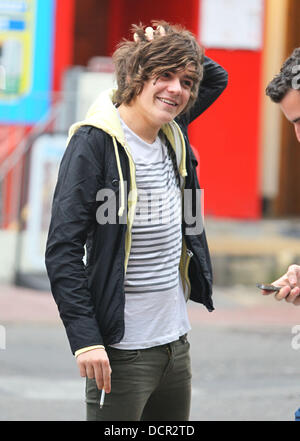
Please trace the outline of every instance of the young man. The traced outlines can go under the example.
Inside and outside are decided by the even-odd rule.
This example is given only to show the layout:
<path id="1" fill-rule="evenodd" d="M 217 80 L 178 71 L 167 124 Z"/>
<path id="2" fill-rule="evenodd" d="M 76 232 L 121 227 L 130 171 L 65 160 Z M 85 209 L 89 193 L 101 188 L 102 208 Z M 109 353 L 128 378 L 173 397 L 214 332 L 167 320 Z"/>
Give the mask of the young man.
<path id="1" fill-rule="evenodd" d="M 186 221 L 186 216 L 179 217 L 189 199 L 192 215 L 197 214 L 196 225 L 202 219 L 197 207 L 199 187 L 196 172 L 197 162 L 190 147 L 187 135 L 187 125 L 209 107 L 227 86 L 227 75 L 223 68 L 204 56 L 195 38 L 189 31 L 164 23 L 157 23 L 157 29 L 135 27 L 134 41 L 124 41 L 114 54 L 118 88 L 102 94 L 91 108 L 85 121 L 74 124 L 70 130 L 70 140 L 61 164 L 54 199 L 46 253 L 46 264 L 54 296 L 82 377 L 87 377 L 86 390 L 87 420 L 189 420 L 191 381 L 189 346 L 186 335 L 190 329 L 186 306 L 188 299 L 204 304 L 209 311 L 213 311 L 211 264 L 204 231 Z M 104 406 L 100 410 L 99 401 L 102 387 L 106 392 Z M 82 263 L 86 244 L 86 264 Z"/>
<path id="2" fill-rule="evenodd" d="M 297 139 L 300 143 L 300 56 L 300 48 L 296 48 L 288 59 L 284 63 L 278 75 L 276 75 L 266 88 L 266 94 L 270 97 L 273 102 L 278 103 L 284 115 L 294 126 Z M 286 301 L 295 305 L 300 305 L 300 266 L 295 264 L 290 266 L 285 274 L 277 280 L 272 283 L 283 288 L 275 295 L 275 299 L 280 300 L 285 299 Z M 268 294 L 271 292 L 263 291 L 263 294 Z"/>

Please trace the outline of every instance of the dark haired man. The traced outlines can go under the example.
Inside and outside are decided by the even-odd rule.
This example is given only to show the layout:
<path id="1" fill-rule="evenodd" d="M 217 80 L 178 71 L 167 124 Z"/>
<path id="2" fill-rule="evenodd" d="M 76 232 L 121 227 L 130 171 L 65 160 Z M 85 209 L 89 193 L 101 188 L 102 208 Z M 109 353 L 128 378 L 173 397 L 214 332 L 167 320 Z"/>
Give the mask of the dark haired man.
<path id="1" fill-rule="evenodd" d="M 288 59 L 284 63 L 280 71 L 267 86 L 266 91 L 266 95 L 270 97 L 273 102 L 278 103 L 284 115 L 294 126 L 297 139 L 300 143 L 300 48 L 296 48 Z M 295 264 L 290 266 L 285 274 L 272 284 L 283 287 L 275 295 L 275 299 L 280 300 L 285 299 L 286 301 L 295 305 L 300 305 L 300 266 Z M 263 294 L 268 294 L 271 292 L 263 291 Z"/>
<path id="2" fill-rule="evenodd" d="M 87 377 L 86 390 L 87 420 L 187 420 L 189 416 L 191 392 L 191 379 L 189 345 L 186 335 L 190 328 L 186 306 L 188 299 L 204 304 L 209 311 L 213 310 L 211 264 L 204 231 L 190 231 L 184 217 L 179 219 L 171 213 L 181 213 L 186 188 L 192 191 L 192 208 L 194 214 L 198 184 L 196 172 L 196 161 L 188 141 L 187 125 L 209 107 L 225 89 L 228 76 L 221 66 L 206 57 L 203 65 L 203 56 L 194 35 L 182 29 L 161 22 L 159 30 L 147 29 L 145 38 L 143 28 L 135 27 L 135 41 L 123 42 L 114 54 L 118 90 L 103 93 L 91 108 L 85 121 L 71 126 L 69 143 L 61 165 L 54 197 L 53 208 L 46 253 L 46 264 L 54 296 L 82 377 Z M 102 206 L 109 207 L 111 202 L 118 204 L 116 212 L 107 223 Z M 98 406 L 102 387 L 107 393 L 103 409 Z M 87 251 L 87 263 L 83 265 L 84 245 Z"/>

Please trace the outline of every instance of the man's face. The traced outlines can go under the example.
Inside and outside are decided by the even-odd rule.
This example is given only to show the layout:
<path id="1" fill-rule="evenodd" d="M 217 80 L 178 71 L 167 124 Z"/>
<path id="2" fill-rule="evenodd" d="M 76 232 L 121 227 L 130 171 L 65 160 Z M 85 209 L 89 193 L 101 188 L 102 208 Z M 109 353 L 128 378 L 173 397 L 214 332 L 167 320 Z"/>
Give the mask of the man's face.
<path id="1" fill-rule="evenodd" d="M 291 89 L 284 97 L 280 103 L 280 107 L 287 119 L 294 125 L 297 139 L 300 143 L 300 91 L 293 89 Z"/>
<path id="2" fill-rule="evenodd" d="M 189 101 L 193 84 L 190 74 L 192 68 L 191 67 L 175 72 L 167 71 L 155 78 L 152 78 L 145 82 L 142 92 L 136 97 L 133 103 L 140 116 L 144 118 L 147 123 L 154 127 L 160 128 L 164 124 L 169 122 L 184 110 Z"/>

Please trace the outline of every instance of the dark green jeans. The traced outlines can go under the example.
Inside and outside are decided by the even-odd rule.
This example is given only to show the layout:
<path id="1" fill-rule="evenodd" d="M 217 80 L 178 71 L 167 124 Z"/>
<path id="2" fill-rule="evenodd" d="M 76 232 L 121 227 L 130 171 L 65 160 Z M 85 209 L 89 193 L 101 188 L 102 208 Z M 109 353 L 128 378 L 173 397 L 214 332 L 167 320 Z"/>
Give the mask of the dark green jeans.
<path id="1" fill-rule="evenodd" d="M 102 410 L 99 406 L 101 391 L 98 390 L 95 380 L 86 378 L 86 395 L 87 421 L 188 421 L 190 412 L 191 390 L 191 367 L 189 351 L 189 343 L 184 335 L 178 340 L 168 344 L 140 350 L 124 350 L 108 347 L 107 351 L 112 370 L 111 379 L 111 393 L 105 395 L 105 401 Z"/>

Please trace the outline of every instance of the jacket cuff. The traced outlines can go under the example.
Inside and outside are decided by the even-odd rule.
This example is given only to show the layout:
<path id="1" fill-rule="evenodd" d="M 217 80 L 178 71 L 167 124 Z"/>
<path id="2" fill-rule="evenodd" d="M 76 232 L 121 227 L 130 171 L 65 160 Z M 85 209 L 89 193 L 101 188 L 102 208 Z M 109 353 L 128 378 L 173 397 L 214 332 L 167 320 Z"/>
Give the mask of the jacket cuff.
<path id="1" fill-rule="evenodd" d="M 75 357 L 76 357 L 81 354 L 88 351 L 95 349 L 104 349 L 106 348 L 102 345 L 93 345 L 95 346 L 91 346 L 85 347 L 76 351 L 75 352 Z"/>

